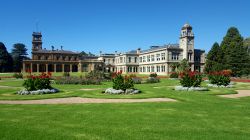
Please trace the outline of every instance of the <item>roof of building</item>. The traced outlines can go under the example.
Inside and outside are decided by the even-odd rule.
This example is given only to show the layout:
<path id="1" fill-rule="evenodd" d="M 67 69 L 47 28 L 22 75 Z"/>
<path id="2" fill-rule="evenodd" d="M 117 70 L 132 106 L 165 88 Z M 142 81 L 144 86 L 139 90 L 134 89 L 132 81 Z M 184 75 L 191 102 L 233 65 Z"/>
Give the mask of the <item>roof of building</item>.
<path id="1" fill-rule="evenodd" d="M 49 50 L 44 49 L 35 51 L 31 52 L 33 53 L 52 53 L 65 54 L 79 54 L 79 53 L 71 51 L 65 50 Z"/>
<path id="2" fill-rule="evenodd" d="M 182 49 L 180 48 L 179 48 L 179 44 L 167 44 L 169 45 L 157 46 L 151 46 L 150 49 L 140 51 L 142 52 L 140 53 L 146 53 L 154 51 L 162 50 L 163 49 Z"/>

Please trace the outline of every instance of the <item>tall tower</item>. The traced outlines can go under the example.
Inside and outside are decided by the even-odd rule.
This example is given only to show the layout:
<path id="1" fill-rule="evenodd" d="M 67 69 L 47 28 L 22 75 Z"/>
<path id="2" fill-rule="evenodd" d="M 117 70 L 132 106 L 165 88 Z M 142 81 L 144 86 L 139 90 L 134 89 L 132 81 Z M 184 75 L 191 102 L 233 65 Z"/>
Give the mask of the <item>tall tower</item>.
<path id="1" fill-rule="evenodd" d="M 180 48 L 184 49 L 183 50 L 183 59 L 187 59 L 189 62 L 193 62 L 194 60 L 194 35 L 192 31 L 192 27 L 188 24 L 186 24 L 182 27 L 181 31 L 180 40 L 180 44 L 179 42 Z"/>
<path id="2" fill-rule="evenodd" d="M 35 51 L 43 49 L 42 48 L 42 36 L 41 32 L 33 32 L 32 37 L 33 37 L 32 40 L 32 51 Z"/>

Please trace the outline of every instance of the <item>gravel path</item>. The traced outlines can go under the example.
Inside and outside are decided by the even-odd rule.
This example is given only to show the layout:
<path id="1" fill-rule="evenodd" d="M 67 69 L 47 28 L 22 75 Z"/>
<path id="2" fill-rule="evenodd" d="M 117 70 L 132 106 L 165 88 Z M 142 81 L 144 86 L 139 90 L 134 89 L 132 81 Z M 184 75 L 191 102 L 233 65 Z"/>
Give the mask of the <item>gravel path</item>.
<path id="1" fill-rule="evenodd" d="M 68 98 L 57 98 L 51 99 L 33 100 L 0 100 L 0 104 L 76 104 L 93 103 L 130 103 L 147 102 L 175 102 L 176 100 L 168 98 L 158 98 L 140 99 L 104 99 L 86 98 L 75 97 L 72 97 Z"/>
<path id="2" fill-rule="evenodd" d="M 219 95 L 220 97 L 231 98 L 237 98 L 250 96 L 250 90 L 235 90 L 239 93 L 237 94 L 223 95 Z"/>

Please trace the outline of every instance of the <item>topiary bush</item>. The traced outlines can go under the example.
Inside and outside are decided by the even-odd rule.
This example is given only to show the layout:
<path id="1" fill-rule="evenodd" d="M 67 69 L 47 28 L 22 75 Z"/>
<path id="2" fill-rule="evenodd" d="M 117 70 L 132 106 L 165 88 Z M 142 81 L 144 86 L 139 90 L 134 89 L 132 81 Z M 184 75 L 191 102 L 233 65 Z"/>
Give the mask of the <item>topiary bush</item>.
<path id="1" fill-rule="evenodd" d="M 123 77 L 122 74 L 121 70 L 120 72 L 114 73 L 113 72 L 112 78 L 113 76 L 112 80 L 113 84 L 113 89 L 120 90 L 126 91 L 124 90 L 129 89 L 134 88 L 134 84 L 132 78 L 133 77 L 127 76 Z"/>

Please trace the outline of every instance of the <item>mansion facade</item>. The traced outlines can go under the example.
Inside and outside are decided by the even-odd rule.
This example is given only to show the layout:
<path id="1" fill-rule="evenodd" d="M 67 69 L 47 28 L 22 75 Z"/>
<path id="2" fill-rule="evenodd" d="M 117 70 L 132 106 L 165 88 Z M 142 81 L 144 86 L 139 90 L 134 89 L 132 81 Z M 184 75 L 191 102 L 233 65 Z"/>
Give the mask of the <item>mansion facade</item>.
<path id="1" fill-rule="evenodd" d="M 192 71 L 196 70 L 197 71 L 203 72 L 205 63 L 205 51 L 198 49 L 194 49 L 194 36 L 192 28 L 189 24 L 185 24 L 182 28 L 179 40 L 179 44 L 171 44 L 160 46 L 152 46 L 147 50 L 143 50 L 139 49 L 130 51 L 125 53 L 119 53 L 117 52 L 109 54 L 104 54 L 100 53 L 100 56 L 92 57 L 84 57 L 75 52 L 63 50 L 63 48 L 55 50 L 53 46 L 51 50 L 47 50 L 42 48 L 42 37 L 41 33 L 34 32 L 32 35 L 33 36 L 32 47 L 32 60 L 23 60 L 23 71 L 29 69 L 33 72 L 88 72 L 94 70 L 101 70 L 107 72 L 114 72 L 123 71 L 123 73 L 134 73 L 145 74 L 156 73 L 160 75 L 166 75 L 172 71 L 171 64 L 178 62 L 184 59 L 187 59 L 190 65 Z"/>

